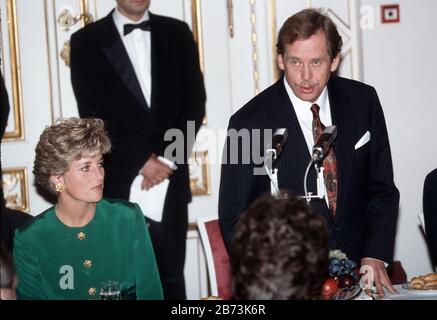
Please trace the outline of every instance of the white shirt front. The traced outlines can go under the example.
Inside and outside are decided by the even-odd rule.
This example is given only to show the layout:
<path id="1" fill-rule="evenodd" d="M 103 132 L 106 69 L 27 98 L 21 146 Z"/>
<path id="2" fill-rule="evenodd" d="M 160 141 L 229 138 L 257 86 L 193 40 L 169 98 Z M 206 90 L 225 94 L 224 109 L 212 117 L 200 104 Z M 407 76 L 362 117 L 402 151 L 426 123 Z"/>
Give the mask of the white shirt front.
<path id="1" fill-rule="evenodd" d="M 313 114 L 310 107 L 315 103 L 320 107 L 319 116 L 322 123 L 327 127 L 332 125 L 331 113 L 327 87 L 325 87 L 317 100 L 313 103 L 302 100 L 295 95 L 284 76 L 284 84 L 289 97 L 291 101 L 308 148 L 308 152 L 312 155 L 312 150 L 315 143 L 312 128 Z M 323 174 L 319 174 L 318 178 L 322 186 L 318 191 L 319 196 L 324 196 L 327 206 L 329 207 L 328 197 L 326 196 L 326 187 Z"/>
<path id="2" fill-rule="evenodd" d="M 113 13 L 113 19 L 127 52 L 134 69 L 137 78 L 146 101 L 147 101 L 148 107 L 151 107 L 151 36 L 150 32 L 142 30 L 138 28 L 129 33 L 128 35 L 124 36 L 124 24 L 137 24 L 149 19 L 149 14 L 147 10 L 143 17 L 138 21 L 133 21 L 121 14 L 117 7 Z"/>
<path id="3" fill-rule="evenodd" d="M 331 113 L 327 87 L 324 88 L 321 94 L 317 100 L 313 103 L 306 101 L 302 100 L 296 96 L 287 82 L 284 76 L 284 84 L 289 97 L 291 101 L 306 142 L 308 147 L 308 151 L 312 154 L 312 150 L 315 143 L 314 140 L 312 128 L 313 115 L 311 110 L 311 106 L 315 103 L 320 107 L 319 116 L 322 123 L 327 127 L 332 125 Z"/>

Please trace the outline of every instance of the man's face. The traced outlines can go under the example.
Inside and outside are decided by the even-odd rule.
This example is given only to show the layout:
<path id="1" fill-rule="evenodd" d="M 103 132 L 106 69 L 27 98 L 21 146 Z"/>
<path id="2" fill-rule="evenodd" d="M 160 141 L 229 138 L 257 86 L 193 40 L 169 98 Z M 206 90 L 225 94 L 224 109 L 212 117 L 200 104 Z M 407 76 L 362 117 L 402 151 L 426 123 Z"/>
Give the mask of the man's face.
<path id="1" fill-rule="evenodd" d="M 328 46 L 326 37 L 323 31 L 319 31 L 309 38 L 304 40 L 296 40 L 293 44 L 285 46 L 285 53 L 278 55 L 278 65 L 280 69 L 284 71 L 287 82 L 296 96 L 302 100 L 310 102 L 315 102 L 320 95 L 329 80 L 330 74 L 336 70 L 340 61 L 340 53 L 332 61 L 328 53 Z"/>
<path id="2" fill-rule="evenodd" d="M 117 2 L 118 8 L 121 13 L 128 18 L 134 21 L 138 21 L 144 14 L 144 13 L 148 8 L 150 4 L 150 0 L 116 0 Z"/>

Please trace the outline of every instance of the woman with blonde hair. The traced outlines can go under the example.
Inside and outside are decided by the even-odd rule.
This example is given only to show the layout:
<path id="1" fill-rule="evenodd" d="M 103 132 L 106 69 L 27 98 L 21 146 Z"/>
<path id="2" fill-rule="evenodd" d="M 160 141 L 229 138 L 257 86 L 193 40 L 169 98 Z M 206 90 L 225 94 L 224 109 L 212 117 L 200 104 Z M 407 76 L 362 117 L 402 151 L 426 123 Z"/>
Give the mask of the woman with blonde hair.
<path id="1" fill-rule="evenodd" d="M 17 293 L 19 299 L 98 299 L 102 284 L 106 281 L 117 282 L 120 289 L 115 298 L 128 299 L 163 299 L 162 288 L 151 242 L 145 219 L 138 205 L 121 200 L 103 199 L 104 178 L 103 155 L 110 151 L 111 144 L 105 131 L 103 121 L 96 119 L 68 118 L 43 130 L 37 145 L 33 172 L 37 183 L 48 191 L 57 195 L 58 202 L 15 232 L 14 257 L 18 276 L 20 280 Z"/>

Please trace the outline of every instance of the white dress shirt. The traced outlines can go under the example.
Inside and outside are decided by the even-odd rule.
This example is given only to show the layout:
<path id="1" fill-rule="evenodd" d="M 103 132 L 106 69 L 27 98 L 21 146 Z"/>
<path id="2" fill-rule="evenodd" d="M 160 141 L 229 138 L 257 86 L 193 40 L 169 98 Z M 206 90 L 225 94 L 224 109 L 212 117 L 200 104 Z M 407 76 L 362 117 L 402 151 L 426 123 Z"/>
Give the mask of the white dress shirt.
<path id="1" fill-rule="evenodd" d="M 289 97 L 293 105 L 294 110 L 297 116 L 298 121 L 306 141 L 308 147 L 308 151 L 312 154 L 312 149 L 315 143 L 314 140 L 312 128 L 313 114 L 310 108 L 315 103 L 320 107 L 319 116 L 322 123 L 327 127 L 332 125 L 331 111 L 330 106 L 327 87 L 324 88 L 321 94 L 317 100 L 313 103 L 306 101 L 304 101 L 297 97 L 292 90 L 284 77 L 284 84 Z"/>
<path id="2" fill-rule="evenodd" d="M 315 103 L 320 107 L 319 116 L 322 123 L 327 127 L 332 125 L 331 113 L 327 87 L 325 87 L 319 97 L 314 103 L 302 100 L 295 95 L 284 76 L 284 84 L 289 97 L 291 101 L 308 148 L 308 152 L 312 155 L 312 150 L 315 143 L 312 128 L 313 114 L 310 107 Z M 319 178 L 323 189 L 318 191 L 320 196 L 327 194 L 326 187 L 323 174 L 319 174 Z M 328 196 L 324 197 L 328 207 L 329 207 Z"/>
<path id="3" fill-rule="evenodd" d="M 121 14 L 117 7 L 113 13 L 113 19 L 133 66 L 135 73 L 140 85 L 142 92 L 149 107 L 151 107 L 151 35 L 149 31 L 145 31 L 138 28 L 134 30 L 125 36 L 124 35 L 124 24 L 137 24 L 149 19 L 149 14 L 147 10 L 143 17 L 138 21 L 133 21 Z"/>

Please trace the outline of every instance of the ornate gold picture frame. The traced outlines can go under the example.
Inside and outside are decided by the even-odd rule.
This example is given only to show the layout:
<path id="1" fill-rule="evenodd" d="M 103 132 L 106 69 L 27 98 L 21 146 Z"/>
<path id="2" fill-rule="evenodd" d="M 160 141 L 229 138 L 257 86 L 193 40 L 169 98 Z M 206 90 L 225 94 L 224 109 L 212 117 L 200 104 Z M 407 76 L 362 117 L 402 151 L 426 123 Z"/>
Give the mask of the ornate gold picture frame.
<path id="1" fill-rule="evenodd" d="M 199 62 L 202 73 L 205 73 L 204 66 L 204 60 L 203 37 L 202 21 L 201 10 L 201 0 L 191 0 L 191 6 L 192 28 L 193 35 L 197 46 L 199 58 Z M 207 117 L 206 114 L 202 121 L 202 125 L 207 125 Z"/>
<path id="2" fill-rule="evenodd" d="M 8 91 L 10 106 L 11 106 L 6 129 L 3 139 L 3 141 L 19 140 L 24 140 L 24 126 L 23 115 L 22 92 L 20 68 L 20 61 L 17 17 L 16 10 L 16 0 L 6 0 L 6 13 L 2 9 L 0 12 L 0 24 L 2 27 L 0 30 L 1 48 L 2 46 L 1 59 L 2 63 L 1 67 L 5 80 L 5 84 Z M 9 62 L 6 66 L 4 59 L 8 54 Z"/>
<path id="3" fill-rule="evenodd" d="M 190 184 L 190 188 L 193 196 L 209 195 L 211 194 L 210 185 L 210 172 L 208 156 L 208 151 L 198 151 L 194 152 L 189 160 Z"/>
<path id="4" fill-rule="evenodd" d="M 29 202 L 28 181 L 27 168 L 23 167 L 21 168 L 3 168 L 2 172 L 3 178 L 2 182 L 6 206 L 9 208 L 26 212 L 30 211 L 29 210 Z"/>
<path id="5" fill-rule="evenodd" d="M 200 0 L 191 0 L 192 20 L 192 30 L 195 41 L 197 45 L 199 57 L 199 61 L 202 72 L 204 72 L 204 63 L 203 40 L 203 32 L 202 28 L 201 9 L 201 5 Z"/>

